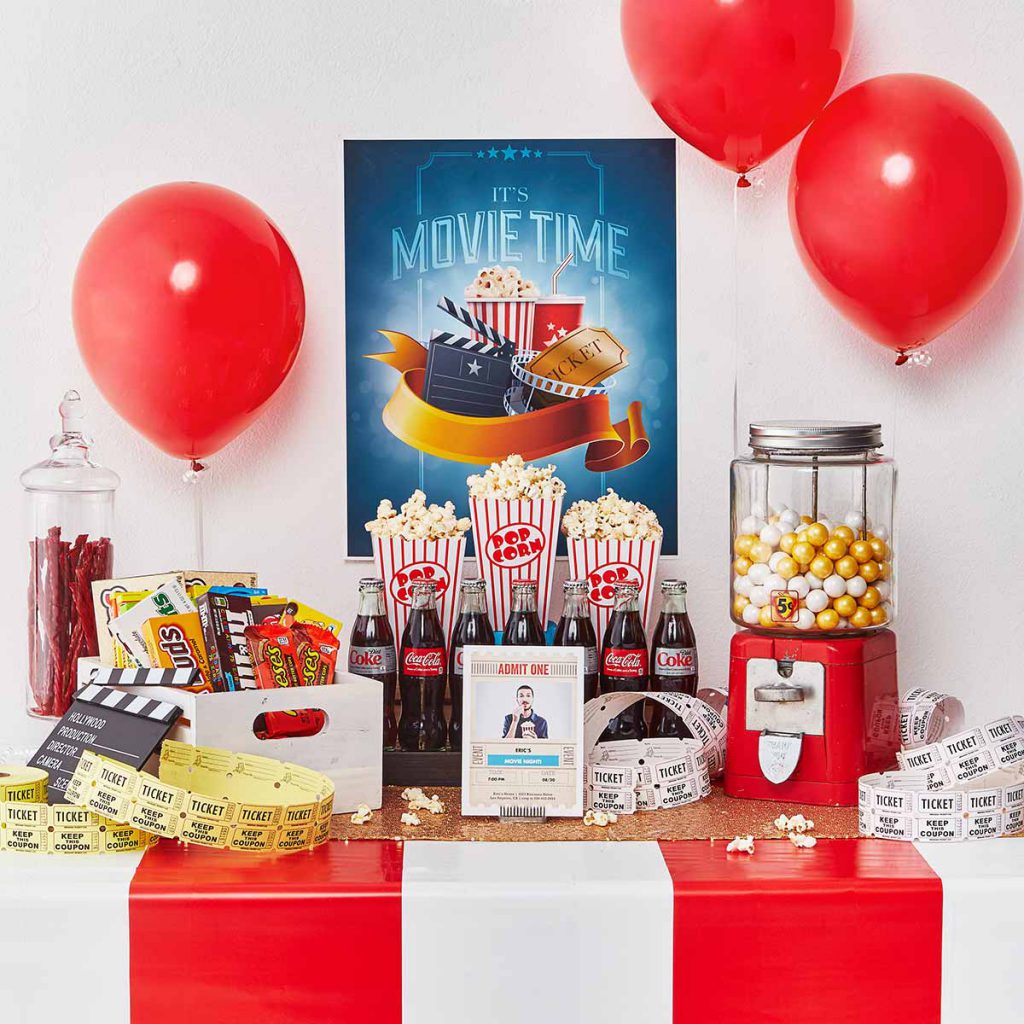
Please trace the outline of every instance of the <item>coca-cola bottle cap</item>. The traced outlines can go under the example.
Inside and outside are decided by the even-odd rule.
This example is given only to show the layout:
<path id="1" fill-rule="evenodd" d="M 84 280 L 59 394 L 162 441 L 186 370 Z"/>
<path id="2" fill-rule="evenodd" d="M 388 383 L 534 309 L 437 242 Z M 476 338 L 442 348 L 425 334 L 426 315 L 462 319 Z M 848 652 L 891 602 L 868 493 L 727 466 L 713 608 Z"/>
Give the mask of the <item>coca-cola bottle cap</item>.
<path id="1" fill-rule="evenodd" d="M 565 595 L 586 595 L 588 592 L 588 583 L 584 580 L 566 580 L 563 584 L 563 591 Z"/>
<path id="2" fill-rule="evenodd" d="M 482 578 L 476 578 L 474 579 L 464 579 L 461 583 L 461 591 L 465 594 L 483 594 L 486 590 L 486 581 Z"/>
<path id="3" fill-rule="evenodd" d="M 359 590 L 363 592 L 372 591 L 382 591 L 384 587 L 383 579 L 377 577 L 364 577 L 359 580 Z"/>
<path id="4" fill-rule="evenodd" d="M 437 582 L 433 580 L 415 580 L 410 585 L 410 590 L 412 594 L 436 594 L 437 586 Z"/>
<path id="5" fill-rule="evenodd" d="M 520 579 L 513 582 L 512 587 L 513 594 L 517 591 L 531 590 L 536 591 L 538 588 L 538 582 L 535 580 L 524 580 Z"/>
<path id="6" fill-rule="evenodd" d="M 664 580 L 661 585 L 662 595 L 685 595 L 687 592 L 687 586 L 686 582 L 682 580 L 671 579 L 669 580 Z"/>
<path id="7" fill-rule="evenodd" d="M 639 586 L 634 583 L 623 582 L 614 584 L 614 593 L 615 597 L 624 596 L 637 596 L 639 593 Z"/>

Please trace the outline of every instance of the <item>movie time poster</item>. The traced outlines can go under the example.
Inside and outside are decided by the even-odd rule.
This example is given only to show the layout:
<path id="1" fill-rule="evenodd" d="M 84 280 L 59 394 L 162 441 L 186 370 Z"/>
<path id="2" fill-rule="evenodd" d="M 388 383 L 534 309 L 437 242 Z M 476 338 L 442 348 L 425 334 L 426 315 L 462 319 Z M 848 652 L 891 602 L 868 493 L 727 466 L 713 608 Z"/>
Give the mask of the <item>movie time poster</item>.
<path id="1" fill-rule="evenodd" d="M 466 476 L 516 451 L 532 462 L 554 463 L 567 485 L 567 501 L 596 498 L 608 487 L 653 506 L 665 530 L 663 554 L 677 552 L 676 182 L 673 140 L 495 139 L 484 140 L 346 141 L 344 145 L 348 498 L 348 555 L 369 557 L 372 547 L 364 526 L 384 496 L 398 506 L 418 487 L 433 501 L 455 500 L 460 515 L 468 514 Z"/>

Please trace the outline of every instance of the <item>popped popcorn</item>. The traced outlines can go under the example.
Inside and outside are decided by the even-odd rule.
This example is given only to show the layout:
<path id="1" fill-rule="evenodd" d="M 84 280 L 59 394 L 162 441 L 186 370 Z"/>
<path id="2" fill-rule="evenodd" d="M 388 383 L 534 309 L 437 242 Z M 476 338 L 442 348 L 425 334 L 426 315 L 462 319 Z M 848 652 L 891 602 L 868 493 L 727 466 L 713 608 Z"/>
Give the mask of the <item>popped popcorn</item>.
<path id="1" fill-rule="evenodd" d="M 426 497 L 423 491 L 417 489 L 406 502 L 402 504 L 400 512 L 396 511 L 389 499 L 383 499 L 377 507 L 377 518 L 366 523 L 365 528 L 372 535 L 378 537 L 399 537 L 410 540 L 421 539 L 440 539 L 461 537 L 471 526 L 469 517 L 456 518 L 454 504 L 449 500 L 442 506 L 434 504 L 426 505 Z"/>
<path id="2" fill-rule="evenodd" d="M 815 846 L 817 841 L 814 836 L 796 832 L 789 832 L 788 837 L 795 847 L 800 848 L 810 848 Z"/>
<path id="3" fill-rule="evenodd" d="M 409 811 L 428 810 L 433 814 L 439 814 L 444 812 L 444 805 L 436 794 L 428 798 L 422 791 L 419 795 L 409 799 Z"/>
<path id="4" fill-rule="evenodd" d="M 467 478 L 470 496 L 475 498 L 513 500 L 553 499 L 565 493 L 566 487 L 563 481 L 554 475 L 556 467 L 550 464 L 544 467 L 525 464 L 521 454 L 512 454 L 500 463 L 494 463 L 482 474 L 474 474 Z"/>
<path id="5" fill-rule="evenodd" d="M 424 791 L 418 787 L 408 787 L 402 791 L 401 798 L 406 801 L 413 801 L 425 797 Z"/>
<path id="6" fill-rule="evenodd" d="M 773 823 L 777 829 L 784 832 L 791 833 L 804 833 L 814 829 L 814 821 L 806 818 L 800 813 L 788 818 L 785 814 L 781 814 Z"/>
<path id="7" fill-rule="evenodd" d="M 401 816 L 401 825 L 419 826 L 421 823 L 420 819 L 416 813 L 412 812 L 404 812 Z"/>
<path id="8" fill-rule="evenodd" d="M 583 819 L 583 825 L 588 826 L 595 825 L 601 827 L 605 827 L 610 824 L 616 822 L 618 817 L 616 813 L 609 811 L 588 809 L 585 813 Z"/>
<path id="9" fill-rule="evenodd" d="M 358 805 L 356 812 L 351 815 L 351 820 L 353 824 L 361 825 L 372 819 L 372 811 L 367 804 L 362 803 Z"/>
<path id="10" fill-rule="evenodd" d="M 727 852 L 742 852 L 750 855 L 754 855 L 754 838 L 751 834 L 745 837 L 737 836 L 726 846 Z"/>
<path id="11" fill-rule="evenodd" d="M 503 269 L 499 264 L 492 267 L 484 267 L 480 269 L 472 283 L 465 288 L 465 296 L 470 299 L 481 298 L 518 298 L 539 297 L 539 290 L 534 282 L 523 278 L 519 269 L 513 266 Z"/>
<path id="12" fill-rule="evenodd" d="M 659 538 L 663 532 L 655 512 L 644 504 L 623 499 L 610 487 L 607 493 L 596 501 L 582 500 L 573 503 L 563 518 L 561 530 L 567 537 L 603 540 L 644 540 Z"/>

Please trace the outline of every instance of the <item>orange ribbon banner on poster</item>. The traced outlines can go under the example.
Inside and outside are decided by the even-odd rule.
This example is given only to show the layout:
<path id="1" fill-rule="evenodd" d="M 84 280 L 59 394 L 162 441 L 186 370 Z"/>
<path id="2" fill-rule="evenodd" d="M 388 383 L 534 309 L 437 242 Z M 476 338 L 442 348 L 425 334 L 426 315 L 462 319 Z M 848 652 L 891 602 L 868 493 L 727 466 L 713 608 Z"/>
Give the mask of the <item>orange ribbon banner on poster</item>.
<path id="1" fill-rule="evenodd" d="M 643 423 L 641 402 L 633 400 L 628 407 L 626 418 L 613 424 L 607 394 L 592 395 L 515 416 L 481 418 L 451 413 L 427 404 L 422 397 L 427 355 L 426 349 L 404 333 L 381 330 L 394 350 L 368 356 L 398 371 L 402 375 L 382 414 L 383 423 L 392 434 L 415 449 L 454 461 L 479 464 L 502 460 L 510 452 L 520 452 L 525 460 L 543 458 L 587 443 L 585 468 L 597 473 L 615 470 L 634 464 L 647 454 L 651 445 Z"/>

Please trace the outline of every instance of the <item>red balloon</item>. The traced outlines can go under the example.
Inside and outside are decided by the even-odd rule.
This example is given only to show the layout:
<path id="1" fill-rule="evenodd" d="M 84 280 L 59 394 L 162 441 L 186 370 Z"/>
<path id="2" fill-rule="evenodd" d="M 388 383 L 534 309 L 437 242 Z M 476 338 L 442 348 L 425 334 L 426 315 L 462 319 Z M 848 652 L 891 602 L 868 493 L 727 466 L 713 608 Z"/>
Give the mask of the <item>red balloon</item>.
<path id="1" fill-rule="evenodd" d="M 839 96 L 814 123 L 799 146 L 789 185 L 790 224 L 803 262 L 819 289 L 845 317 L 886 347 L 904 354 L 927 343 L 965 315 L 990 288 L 1012 253 L 1021 219 L 1021 177 L 1012 144 L 995 116 L 969 92 L 943 79 L 915 74 L 895 74 L 867 80 Z"/>
<path id="2" fill-rule="evenodd" d="M 658 115 L 678 136 L 724 166 L 742 174 L 764 161 L 805 128 L 827 103 L 838 82 L 848 54 L 852 34 L 853 0 L 623 0 L 621 22 L 626 53 L 635 79 Z"/>
<path id="3" fill-rule="evenodd" d="M 254 203 L 226 189 L 204 183 L 180 182 L 151 187 L 120 204 L 96 227 L 79 261 L 73 288 L 73 316 L 78 345 L 88 370 L 108 401 L 126 421 L 166 453 L 185 459 L 201 459 L 219 450 L 248 426 L 284 380 L 296 358 L 302 336 L 305 304 L 301 277 L 291 250 L 277 228 Z"/>

